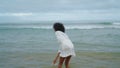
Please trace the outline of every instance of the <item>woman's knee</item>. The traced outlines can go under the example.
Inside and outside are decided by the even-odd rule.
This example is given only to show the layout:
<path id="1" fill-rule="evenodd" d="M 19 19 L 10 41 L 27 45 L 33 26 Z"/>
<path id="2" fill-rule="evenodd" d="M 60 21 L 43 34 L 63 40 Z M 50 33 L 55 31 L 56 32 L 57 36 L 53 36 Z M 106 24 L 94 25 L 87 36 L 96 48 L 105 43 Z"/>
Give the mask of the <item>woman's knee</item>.
<path id="1" fill-rule="evenodd" d="M 59 65 L 62 65 L 65 59 L 64 57 L 60 57 L 59 61 Z"/>
<path id="2" fill-rule="evenodd" d="M 70 56 L 66 57 L 65 62 L 65 64 L 68 64 L 71 58 L 71 54 Z"/>

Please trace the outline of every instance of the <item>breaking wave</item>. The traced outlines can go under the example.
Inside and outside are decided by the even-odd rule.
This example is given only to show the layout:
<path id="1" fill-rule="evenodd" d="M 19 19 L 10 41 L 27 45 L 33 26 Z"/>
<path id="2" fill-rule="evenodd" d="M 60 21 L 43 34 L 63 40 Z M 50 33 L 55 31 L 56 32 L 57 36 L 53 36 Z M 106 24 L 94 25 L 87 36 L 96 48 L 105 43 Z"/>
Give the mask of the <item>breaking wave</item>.
<path id="1" fill-rule="evenodd" d="M 80 24 L 76 24 L 72 23 L 74 24 L 69 24 L 65 25 L 65 28 L 68 29 L 98 29 L 111 28 L 120 28 L 120 23 L 118 22 L 114 22 L 116 23 L 94 23 Z M 52 25 L 35 25 L 30 24 L 26 25 L 0 25 L 0 29 L 52 29 Z"/>

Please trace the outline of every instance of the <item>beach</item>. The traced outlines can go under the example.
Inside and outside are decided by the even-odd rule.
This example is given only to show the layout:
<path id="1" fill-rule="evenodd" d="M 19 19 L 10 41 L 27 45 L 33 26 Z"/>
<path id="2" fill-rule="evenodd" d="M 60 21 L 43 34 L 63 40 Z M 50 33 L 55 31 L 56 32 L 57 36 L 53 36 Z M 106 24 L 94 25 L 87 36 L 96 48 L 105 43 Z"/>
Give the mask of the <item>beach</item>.
<path id="1" fill-rule="evenodd" d="M 52 63 L 53 60 L 56 55 L 58 48 L 59 47 L 53 30 L 52 27 L 53 24 L 50 24 L 49 22 L 44 24 L 45 23 L 39 24 L 40 23 L 33 24 L 35 23 L 27 24 L 0 24 L 0 68 L 56 68 L 56 66 L 53 66 Z M 115 22 L 102 22 L 98 23 L 65 23 L 66 31 L 66 32 L 72 41 L 75 47 L 76 57 L 72 57 L 72 58 L 70 62 L 70 68 L 120 68 L 120 24 Z"/>

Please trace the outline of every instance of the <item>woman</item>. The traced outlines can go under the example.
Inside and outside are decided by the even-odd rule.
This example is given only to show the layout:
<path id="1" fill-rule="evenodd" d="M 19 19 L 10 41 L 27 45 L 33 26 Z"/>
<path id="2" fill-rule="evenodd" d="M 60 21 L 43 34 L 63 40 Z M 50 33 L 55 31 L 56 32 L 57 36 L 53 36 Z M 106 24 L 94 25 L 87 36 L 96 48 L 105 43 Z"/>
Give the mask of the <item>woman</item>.
<path id="1" fill-rule="evenodd" d="M 53 25 L 53 28 L 55 32 L 56 37 L 60 45 L 59 45 L 59 50 L 58 50 L 58 53 L 55 59 L 54 59 L 53 64 L 55 64 L 57 60 L 59 58 L 59 64 L 58 64 L 58 68 L 62 68 L 62 64 L 63 64 L 63 62 L 65 62 L 65 66 L 66 68 L 69 68 L 69 62 L 72 56 L 75 56 L 74 46 L 73 44 L 65 32 L 65 28 L 64 28 L 64 25 L 62 23 L 56 23 Z M 60 57 L 60 58 L 59 57 Z"/>

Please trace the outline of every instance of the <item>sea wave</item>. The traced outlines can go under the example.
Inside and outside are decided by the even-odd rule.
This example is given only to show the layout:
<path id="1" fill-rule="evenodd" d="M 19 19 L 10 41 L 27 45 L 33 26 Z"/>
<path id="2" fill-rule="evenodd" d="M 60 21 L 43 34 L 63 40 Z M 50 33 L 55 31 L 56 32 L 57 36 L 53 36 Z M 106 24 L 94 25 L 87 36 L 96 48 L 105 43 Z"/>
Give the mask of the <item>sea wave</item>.
<path id="1" fill-rule="evenodd" d="M 94 23 L 90 24 L 92 23 L 84 24 L 68 24 L 66 25 L 65 23 L 65 28 L 68 29 L 99 29 L 110 28 L 114 28 L 119 29 L 120 27 L 120 23 L 119 22 L 115 22 L 113 23 L 98 23 L 92 24 Z M 28 24 L 30 25 L 0 25 L 0 29 L 52 29 L 52 25 L 32 25 Z"/>
<path id="2" fill-rule="evenodd" d="M 98 29 L 111 28 L 120 28 L 120 26 L 82 26 L 76 25 L 74 26 L 65 26 L 67 30 L 68 29 Z M 0 26 L 0 29 L 52 29 L 52 27 L 50 26 L 30 26 L 24 27 L 21 26 L 17 27 L 3 27 L 1 28 Z"/>
<path id="3" fill-rule="evenodd" d="M 120 25 L 120 22 L 103 22 L 101 23 L 98 24 L 109 25 Z"/>

